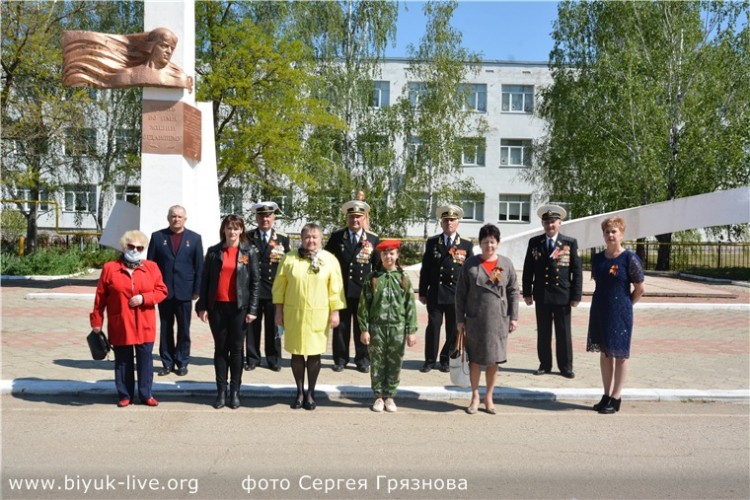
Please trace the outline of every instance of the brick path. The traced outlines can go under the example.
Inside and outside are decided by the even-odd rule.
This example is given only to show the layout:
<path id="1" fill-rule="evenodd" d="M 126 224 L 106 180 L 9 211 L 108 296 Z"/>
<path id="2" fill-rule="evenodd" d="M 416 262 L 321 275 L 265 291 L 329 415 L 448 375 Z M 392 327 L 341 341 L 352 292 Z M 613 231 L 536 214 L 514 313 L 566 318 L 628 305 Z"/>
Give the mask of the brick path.
<path id="1" fill-rule="evenodd" d="M 627 387 L 632 389 L 697 390 L 717 391 L 734 390 L 750 391 L 750 287 L 708 284 L 647 275 L 646 286 L 650 294 L 636 306 L 631 366 Z M 85 340 L 97 274 L 52 281 L 27 281 L 3 280 L 0 295 L 2 301 L 1 358 L 4 386 L 16 387 L 22 381 L 90 382 L 112 380 L 112 361 L 91 361 Z M 509 362 L 501 367 L 499 386 L 505 388 L 591 391 L 600 395 L 598 354 L 584 352 L 590 299 L 587 295 L 582 305 L 573 312 L 575 380 L 568 380 L 557 375 L 533 376 L 531 372 L 537 368 L 534 309 L 521 304 L 519 329 L 509 339 Z M 211 383 L 213 379 L 212 355 L 213 343 L 208 326 L 193 318 L 193 359 L 187 377 L 155 377 L 155 391 L 173 389 L 176 383 Z M 423 359 L 423 336 L 427 312 L 420 305 L 418 345 L 407 349 L 401 387 L 444 389 L 449 382 L 448 375 L 435 370 L 425 375 L 418 371 Z M 330 355 L 324 355 L 320 384 L 332 384 L 337 387 L 357 387 L 367 391 L 370 377 L 350 368 L 341 373 L 332 373 Z M 264 369 L 244 373 L 244 388 L 264 386 L 289 386 L 294 382 L 285 359 L 285 369 L 277 373 Z M 47 298 L 44 294 L 75 294 L 62 298 Z M 590 294 L 593 283 L 586 282 L 584 292 Z"/>

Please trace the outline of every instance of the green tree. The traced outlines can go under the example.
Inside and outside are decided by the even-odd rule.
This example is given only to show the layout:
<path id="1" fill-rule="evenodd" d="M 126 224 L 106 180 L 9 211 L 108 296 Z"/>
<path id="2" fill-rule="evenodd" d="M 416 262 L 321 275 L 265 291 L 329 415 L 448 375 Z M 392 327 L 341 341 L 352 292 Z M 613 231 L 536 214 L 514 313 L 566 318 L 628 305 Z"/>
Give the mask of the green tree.
<path id="1" fill-rule="evenodd" d="M 285 11 L 277 12 L 275 8 L 263 3 L 258 5 L 230 2 L 196 2 L 198 99 L 213 102 L 214 124 L 218 157 L 219 187 L 238 186 L 253 186 L 253 195 L 271 199 L 287 194 L 295 188 L 305 192 L 313 190 L 330 178 L 319 175 L 318 165 L 326 168 L 326 159 L 320 156 L 320 149 L 307 147 L 309 132 L 312 128 L 335 129 L 342 126 L 335 116 L 327 112 L 324 102 L 316 97 L 316 88 L 320 85 L 313 60 L 302 43 L 284 37 L 280 29 Z M 293 209 L 286 214 L 292 217 L 298 216 Z"/>
<path id="2" fill-rule="evenodd" d="M 750 184 L 750 33 L 748 25 L 748 2 L 582 2 L 562 1 L 553 33 L 555 43 L 550 61 L 554 84 L 541 92 L 542 102 L 538 113 L 550 123 L 549 135 L 536 146 L 538 161 L 526 176 L 550 197 L 570 203 L 575 213 L 584 216 Z M 669 269 L 669 245 L 661 245 L 657 269 Z M 660 242 L 671 242 L 671 234 L 655 235 Z"/>
<path id="3" fill-rule="evenodd" d="M 456 202 L 476 189 L 473 182 L 464 176 L 459 160 L 468 142 L 481 141 L 487 126 L 485 120 L 474 116 L 464 108 L 464 83 L 479 70 L 480 57 L 461 46 L 462 34 L 449 24 L 457 5 L 457 1 L 428 1 L 423 6 L 427 21 L 426 31 L 417 49 L 410 45 L 410 66 L 407 72 L 411 85 L 399 100 L 398 109 L 407 145 L 398 182 L 398 201 L 408 214 L 418 214 L 417 221 L 423 222 L 424 236 L 428 237 L 429 221 L 433 216 L 436 204 L 444 202 Z"/>
<path id="4" fill-rule="evenodd" d="M 69 133 L 85 121 L 84 107 L 90 100 L 84 89 L 64 89 L 60 81 L 62 59 L 60 43 L 62 29 L 69 21 L 93 6 L 84 2 L 2 2 L 0 13 L 2 18 L 2 89 L 0 93 L 0 109 L 3 145 L 2 185 L 4 198 L 39 200 L 41 195 L 48 195 L 57 189 L 57 182 L 67 173 L 84 168 L 73 156 L 56 154 L 63 146 L 78 149 L 85 144 L 85 139 Z M 36 251 L 39 207 L 37 203 L 17 203 L 18 208 L 27 219 L 26 253 Z"/>
<path id="5" fill-rule="evenodd" d="M 392 167 L 395 156 L 394 144 L 398 130 L 398 122 L 392 119 L 392 114 L 373 107 L 374 83 L 388 43 L 394 42 L 398 9 L 397 2 L 389 0 L 345 0 L 333 2 L 294 2 L 291 11 L 293 21 L 290 33 L 312 48 L 317 70 L 323 81 L 320 97 L 328 103 L 328 109 L 343 122 L 344 128 L 339 131 L 314 129 L 311 138 L 330 162 L 329 169 L 333 180 L 324 191 L 307 196 L 308 213 L 322 214 L 321 221 L 328 228 L 340 223 L 339 207 L 342 201 L 350 200 L 359 190 L 366 192 L 367 200 L 373 208 L 372 219 L 374 230 L 393 232 L 395 228 L 391 222 L 403 219 L 390 206 Z"/>

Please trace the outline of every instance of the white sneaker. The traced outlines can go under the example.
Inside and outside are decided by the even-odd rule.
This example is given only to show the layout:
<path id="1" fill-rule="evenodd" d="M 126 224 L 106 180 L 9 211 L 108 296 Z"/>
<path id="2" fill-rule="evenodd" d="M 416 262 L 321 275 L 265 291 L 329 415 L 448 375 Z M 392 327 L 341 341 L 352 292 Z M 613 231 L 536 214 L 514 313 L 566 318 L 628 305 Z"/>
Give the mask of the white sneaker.
<path id="1" fill-rule="evenodd" d="M 372 411 L 377 412 L 383 412 L 385 405 L 383 399 L 379 398 L 377 399 L 376 399 L 371 408 Z"/>
<path id="2" fill-rule="evenodd" d="M 386 412 L 395 412 L 397 411 L 397 407 L 393 398 L 389 398 L 385 400 L 385 404 L 384 404 Z"/>

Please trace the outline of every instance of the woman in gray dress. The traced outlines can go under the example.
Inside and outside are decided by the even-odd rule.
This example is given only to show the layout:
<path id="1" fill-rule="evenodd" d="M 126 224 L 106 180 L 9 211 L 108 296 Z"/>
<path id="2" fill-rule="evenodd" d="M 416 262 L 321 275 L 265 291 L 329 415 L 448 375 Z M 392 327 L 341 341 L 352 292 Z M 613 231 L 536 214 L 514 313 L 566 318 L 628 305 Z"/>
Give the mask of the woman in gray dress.
<path id="1" fill-rule="evenodd" d="M 479 236 L 480 254 L 468 258 L 463 265 L 456 289 L 456 310 L 458 333 L 462 338 L 469 361 L 472 397 L 466 412 L 474 415 L 477 411 L 480 403 L 479 386 L 482 365 L 486 365 L 486 392 L 484 400 L 486 412 L 490 414 L 496 414 L 493 399 L 494 386 L 499 364 L 506 362 L 506 347 L 508 335 L 517 328 L 519 293 L 514 266 L 509 259 L 497 254 L 500 242 L 500 231 L 495 225 L 487 224 L 480 229 Z"/>

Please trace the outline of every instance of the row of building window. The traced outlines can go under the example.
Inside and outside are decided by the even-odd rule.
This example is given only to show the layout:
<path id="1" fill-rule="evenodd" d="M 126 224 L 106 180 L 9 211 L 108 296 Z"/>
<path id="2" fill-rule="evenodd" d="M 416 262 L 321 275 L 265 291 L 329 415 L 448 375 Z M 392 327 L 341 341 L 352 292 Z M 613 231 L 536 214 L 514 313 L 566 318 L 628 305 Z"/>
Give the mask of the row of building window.
<path id="1" fill-rule="evenodd" d="M 532 114 L 534 109 L 534 85 L 501 85 L 501 112 Z M 488 93 L 486 84 L 462 84 L 459 97 L 463 111 L 487 112 Z M 373 94 L 372 107 L 377 108 L 389 107 L 391 103 L 390 81 L 373 81 Z M 413 108 L 418 108 L 427 88 L 426 84 L 422 82 L 407 82 L 408 99 Z"/>
<path id="2" fill-rule="evenodd" d="M 532 141 L 528 139 L 500 139 L 500 167 L 530 167 L 532 163 Z M 97 152 L 96 129 L 83 128 L 76 132 L 78 137 L 85 139 L 74 143 L 63 142 L 63 154 L 70 156 L 95 156 Z M 460 165 L 464 167 L 486 166 L 486 140 L 482 138 L 465 138 L 461 154 Z M 386 152 L 385 144 L 371 143 L 361 143 L 359 159 L 361 164 L 386 164 L 389 160 L 387 154 L 378 154 L 378 148 Z M 125 148 L 124 152 L 137 152 L 133 147 L 132 133 L 123 129 L 115 138 L 117 144 Z M 416 161 L 421 151 L 422 145 L 419 138 L 410 138 L 407 143 L 407 157 L 409 161 Z M 10 149 L 7 154 L 21 154 L 22 141 L 5 141 Z"/>
<path id="3" fill-rule="evenodd" d="M 96 213 L 98 205 L 97 190 L 96 185 L 64 185 L 57 196 L 42 189 L 39 193 L 37 206 L 40 211 L 49 211 L 54 209 L 52 201 L 58 202 L 62 211 L 67 212 L 77 212 Z M 116 199 L 124 200 L 136 205 L 140 205 L 140 186 L 116 186 Z M 24 210 L 29 210 L 31 197 L 30 190 L 26 189 L 21 189 L 16 193 L 15 200 L 23 201 L 22 205 Z"/>
<path id="4" fill-rule="evenodd" d="M 531 195 L 525 194 L 500 194 L 498 200 L 498 222 L 529 222 L 531 210 Z M 222 216 L 234 213 L 241 214 L 245 212 L 243 200 L 244 196 L 241 188 L 225 188 L 220 194 L 220 208 Z M 467 197 L 459 202 L 464 212 L 463 220 L 485 222 L 485 199 L 482 193 Z M 278 204 L 282 212 L 288 207 L 292 196 L 280 196 L 273 200 Z M 424 215 L 434 220 L 434 213 L 425 208 L 429 206 L 427 197 L 423 195 Z M 338 207 L 338 197 L 331 196 L 328 200 L 331 207 Z M 431 206 L 436 206 L 434 201 Z"/>
<path id="5" fill-rule="evenodd" d="M 96 213 L 98 201 L 96 185 L 71 185 L 63 188 L 58 199 L 62 210 L 66 212 L 77 212 Z M 524 194 L 500 194 L 498 201 L 498 222 L 530 222 L 531 196 Z M 243 200 L 243 192 L 238 188 L 226 188 L 220 195 L 220 208 L 222 216 L 233 213 L 241 214 L 245 212 Z M 464 211 L 464 220 L 471 221 L 485 221 L 485 203 L 483 195 L 477 194 L 459 202 Z M 140 203 L 140 188 L 136 186 L 116 186 L 116 199 L 125 200 L 136 205 Z M 53 209 L 53 205 L 49 201 L 58 198 L 44 191 L 40 191 L 38 207 L 40 211 L 48 211 Z M 290 196 L 281 196 L 276 200 L 282 211 L 289 205 Z M 29 190 L 19 190 L 16 200 L 30 200 Z M 332 197 L 330 206 L 337 206 L 336 200 Z M 24 209 L 28 211 L 30 203 L 24 203 Z M 426 196 L 423 205 L 428 206 Z"/>
<path id="6" fill-rule="evenodd" d="M 68 128 L 60 142 L 60 154 L 70 157 L 92 157 L 98 154 L 98 147 L 97 130 L 93 128 L 80 128 Z M 114 147 L 119 154 L 138 153 L 138 142 L 135 136 L 137 132 L 131 129 L 117 128 L 114 135 Z M 25 144 L 23 139 L 3 139 L 3 156 L 22 156 L 25 152 Z"/>

